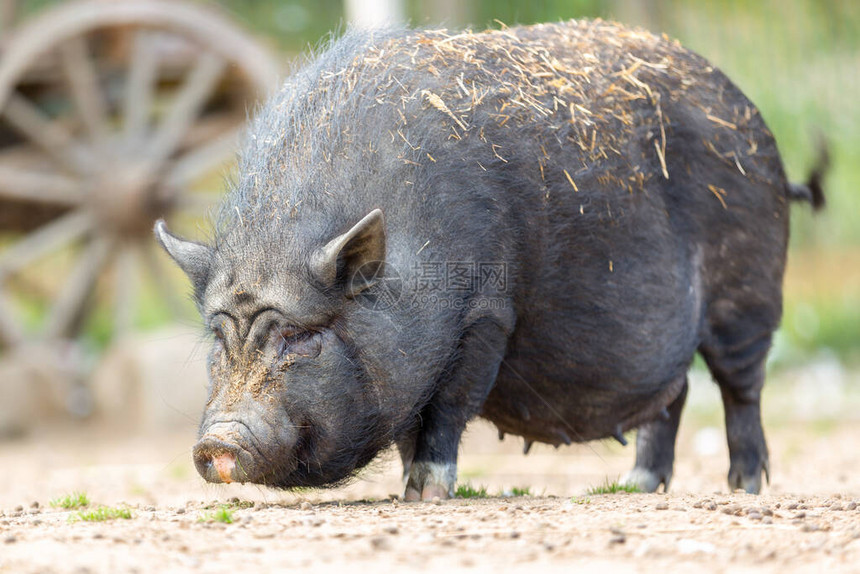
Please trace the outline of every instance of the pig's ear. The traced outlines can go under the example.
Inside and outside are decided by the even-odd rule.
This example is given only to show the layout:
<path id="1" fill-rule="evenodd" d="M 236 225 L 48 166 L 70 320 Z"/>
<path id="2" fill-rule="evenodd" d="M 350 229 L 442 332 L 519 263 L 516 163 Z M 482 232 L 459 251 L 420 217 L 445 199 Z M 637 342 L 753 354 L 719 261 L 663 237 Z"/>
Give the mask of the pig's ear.
<path id="1" fill-rule="evenodd" d="M 385 233 L 383 212 L 376 208 L 345 233 L 335 238 L 312 255 L 310 262 L 311 271 L 315 279 L 322 285 L 328 288 L 343 284 L 347 297 L 353 297 L 376 282 L 382 273 L 385 255 Z"/>
<path id="2" fill-rule="evenodd" d="M 155 223 L 154 232 L 156 239 L 170 256 L 188 276 L 191 280 L 196 292 L 200 293 L 205 286 L 209 273 L 212 257 L 212 252 L 211 248 L 202 244 L 182 239 L 170 233 L 164 221 L 160 219 Z"/>

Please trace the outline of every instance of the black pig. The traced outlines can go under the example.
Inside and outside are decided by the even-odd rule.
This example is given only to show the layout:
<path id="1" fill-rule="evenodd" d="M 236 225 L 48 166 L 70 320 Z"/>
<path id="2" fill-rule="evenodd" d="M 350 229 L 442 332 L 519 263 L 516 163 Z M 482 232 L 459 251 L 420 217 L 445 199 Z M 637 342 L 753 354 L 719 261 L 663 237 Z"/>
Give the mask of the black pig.
<path id="1" fill-rule="evenodd" d="M 817 173 L 807 186 L 789 184 L 772 135 L 754 106 L 720 71 L 678 43 L 602 21 L 575 21 L 478 33 L 434 31 L 349 32 L 289 79 L 257 116 L 242 154 L 237 178 L 217 217 L 211 245 L 181 240 L 156 223 L 156 238 L 191 279 L 201 314 L 216 338 L 210 357 L 211 389 L 193 459 L 209 482 L 251 482 L 280 487 L 326 486 L 347 480 L 392 443 L 404 458 L 407 500 L 452 496 L 460 438 L 468 421 L 480 415 L 505 432 L 555 445 L 612 437 L 638 427 L 636 466 L 626 480 L 650 492 L 671 481 L 676 431 L 687 390 L 686 373 L 696 351 L 703 356 L 722 392 L 730 454 L 729 486 L 757 493 L 769 459 L 759 415 L 765 359 L 780 318 L 791 199 L 823 202 Z"/>

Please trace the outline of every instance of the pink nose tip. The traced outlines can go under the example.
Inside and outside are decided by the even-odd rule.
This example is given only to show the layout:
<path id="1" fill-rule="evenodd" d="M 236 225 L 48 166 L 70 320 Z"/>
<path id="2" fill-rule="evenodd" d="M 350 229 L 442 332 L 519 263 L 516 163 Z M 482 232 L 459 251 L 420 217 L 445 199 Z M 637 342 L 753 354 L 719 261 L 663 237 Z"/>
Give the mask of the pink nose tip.
<path id="1" fill-rule="evenodd" d="M 223 483 L 233 483 L 232 474 L 236 464 L 236 458 L 234 454 L 230 453 L 224 453 L 212 458 L 212 464 Z"/>

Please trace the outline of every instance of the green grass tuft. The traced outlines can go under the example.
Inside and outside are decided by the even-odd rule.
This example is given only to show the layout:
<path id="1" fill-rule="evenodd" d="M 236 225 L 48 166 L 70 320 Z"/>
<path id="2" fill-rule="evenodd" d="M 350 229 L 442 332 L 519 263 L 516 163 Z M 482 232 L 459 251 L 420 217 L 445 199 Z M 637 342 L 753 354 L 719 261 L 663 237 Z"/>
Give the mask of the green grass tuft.
<path id="1" fill-rule="evenodd" d="M 516 497 L 523 496 L 530 496 L 531 494 L 530 487 L 511 487 L 511 495 Z"/>
<path id="2" fill-rule="evenodd" d="M 198 520 L 200 522 L 219 522 L 229 524 L 233 523 L 233 511 L 229 506 L 225 504 L 212 511 L 201 514 Z"/>
<path id="3" fill-rule="evenodd" d="M 54 499 L 49 502 L 50 506 L 56 508 L 62 508 L 70 510 L 88 506 L 90 503 L 89 499 L 86 493 L 82 492 L 76 492 L 65 496 Z"/>
<path id="4" fill-rule="evenodd" d="M 610 494 L 615 494 L 620 492 L 635 493 L 642 492 L 636 485 L 620 483 L 617 479 L 611 483 L 607 477 L 602 485 L 594 486 L 587 490 L 587 494 L 591 495 Z"/>
<path id="5" fill-rule="evenodd" d="M 471 485 L 471 483 L 465 483 L 457 486 L 455 493 L 455 497 L 460 498 L 485 498 L 488 496 L 486 487 L 480 486 L 476 488 Z"/>
<path id="6" fill-rule="evenodd" d="M 77 520 L 91 522 L 99 522 L 117 519 L 132 519 L 131 511 L 127 508 L 117 508 L 101 506 L 97 508 L 85 511 L 80 511 L 70 520 Z"/>
<path id="7" fill-rule="evenodd" d="M 575 497 L 570 500 L 575 504 L 582 505 L 590 504 L 591 503 L 591 499 L 587 497 Z"/>

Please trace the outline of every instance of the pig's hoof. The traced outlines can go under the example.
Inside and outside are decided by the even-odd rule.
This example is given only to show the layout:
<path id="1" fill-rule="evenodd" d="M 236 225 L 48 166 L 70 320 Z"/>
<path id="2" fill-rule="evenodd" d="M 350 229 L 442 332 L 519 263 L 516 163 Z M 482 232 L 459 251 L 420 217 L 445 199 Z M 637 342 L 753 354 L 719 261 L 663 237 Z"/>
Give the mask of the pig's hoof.
<path id="1" fill-rule="evenodd" d="M 404 495 L 405 501 L 428 501 L 434 498 L 445 499 L 453 497 L 454 486 L 456 479 L 456 466 L 452 464 L 437 463 L 420 461 L 412 463 Z"/>
<path id="2" fill-rule="evenodd" d="M 750 471 L 746 472 L 738 467 L 741 465 L 731 465 L 728 477 L 729 487 L 733 490 L 741 489 L 750 494 L 758 494 L 761 490 L 762 482 L 761 478 L 763 472 L 769 485 L 769 465 L 767 459 L 755 465 Z"/>
<path id="3" fill-rule="evenodd" d="M 664 484 L 664 491 L 668 491 L 668 486 L 671 480 L 672 474 L 671 472 L 662 473 L 657 471 L 639 467 L 635 467 L 625 475 L 621 482 L 626 485 L 636 486 L 642 492 L 647 493 L 656 492 L 660 485 Z"/>

